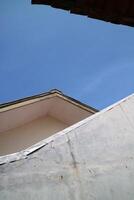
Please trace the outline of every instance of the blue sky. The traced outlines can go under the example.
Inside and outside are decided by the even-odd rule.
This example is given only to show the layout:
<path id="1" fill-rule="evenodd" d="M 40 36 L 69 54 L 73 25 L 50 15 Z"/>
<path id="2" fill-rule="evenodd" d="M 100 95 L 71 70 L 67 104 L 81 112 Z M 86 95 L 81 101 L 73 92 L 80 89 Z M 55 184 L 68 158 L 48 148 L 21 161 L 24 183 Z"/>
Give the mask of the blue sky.
<path id="1" fill-rule="evenodd" d="M 6 102 L 47 91 L 53 88 L 61 90 L 66 94 L 71 96 L 81 101 L 99 109 L 105 108 L 109 105 L 134 92 L 134 28 L 104 22 L 77 15 L 70 14 L 67 12 L 41 5 L 31 5 L 30 0 L 1 0 L 0 3 L 0 64 L 0 103 Z"/>

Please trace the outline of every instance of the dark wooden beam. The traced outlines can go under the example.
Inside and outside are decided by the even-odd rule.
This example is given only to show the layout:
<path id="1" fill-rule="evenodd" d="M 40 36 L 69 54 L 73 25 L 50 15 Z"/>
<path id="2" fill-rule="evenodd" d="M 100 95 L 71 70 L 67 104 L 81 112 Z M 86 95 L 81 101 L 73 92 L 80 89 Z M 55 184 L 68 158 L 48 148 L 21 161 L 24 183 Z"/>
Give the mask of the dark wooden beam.
<path id="1" fill-rule="evenodd" d="M 130 26 L 134 26 L 134 0 L 32 0 L 32 4 L 40 4 L 49 5 L 53 7 L 62 9 L 70 11 L 70 13 L 73 13 L 87 16 L 93 18 L 98 19 L 117 24 L 121 24 Z"/>

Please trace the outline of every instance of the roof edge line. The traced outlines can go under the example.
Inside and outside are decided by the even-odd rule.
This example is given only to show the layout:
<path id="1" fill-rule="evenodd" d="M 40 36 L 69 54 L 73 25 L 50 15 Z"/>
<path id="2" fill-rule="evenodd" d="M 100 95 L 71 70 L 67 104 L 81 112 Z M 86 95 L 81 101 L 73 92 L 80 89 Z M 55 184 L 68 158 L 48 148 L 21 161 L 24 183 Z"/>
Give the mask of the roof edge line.
<path id="1" fill-rule="evenodd" d="M 43 93 L 40 94 L 27 97 L 13 101 L 2 104 L 0 104 L 0 112 L 5 112 L 9 110 L 24 106 L 28 104 L 34 103 L 48 97 L 48 98 L 52 98 L 54 96 L 58 96 L 62 98 L 66 98 L 66 100 L 70 101 L 68 102 L 72 102 L 75 105 L 80 107 L 86 110 L 87 111 L 91 111 L 89 112 L 95 113 L 99 111 L 99 110 L 92 107 L 77 100 L 67 95 L 66 95 L 59 90 L 55 89 L 50 90 L 49 92 Z M 11 108 L 10 106 L 15 106 Z M 18 105 L 21 104 L 23 105 Z M 31 102 L 32 101 L 34 102 Z"/>

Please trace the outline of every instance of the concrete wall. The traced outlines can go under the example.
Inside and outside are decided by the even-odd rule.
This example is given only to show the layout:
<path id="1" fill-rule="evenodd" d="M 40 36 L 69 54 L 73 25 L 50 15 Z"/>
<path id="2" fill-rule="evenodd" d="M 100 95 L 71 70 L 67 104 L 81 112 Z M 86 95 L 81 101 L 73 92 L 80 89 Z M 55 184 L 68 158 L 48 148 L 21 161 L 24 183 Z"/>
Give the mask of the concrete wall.
<path id="1" fill-rule="evenodd" d="M 44 142 L 44 147 L 37 149 L 34 148 L 30 154 L 23 158 L 23 152 L 20 153 L 20 159 L 16 156 L 6 157 L 1 158 L 0 175 L 0 199 L 9 200 L 43 200 L 41 199 L 50 200 L 134 200 L 134 110 L 133 112 L 134 104 L 134 96 L 132 96 L 111 107 L 72 126 L 44 141 L 39 145 L 43 145 Z"/>
<path id="2" fill-rule="evenodd" d="M 27 148 L 40 141 L 67 127 L 68 126 L 64 123 L 52 117 L 48 116 L 47 117 L 43 117 L 26 124 L 17 128 L 1 133 L 0 134 L 0 156 L 17 152 Z"/>

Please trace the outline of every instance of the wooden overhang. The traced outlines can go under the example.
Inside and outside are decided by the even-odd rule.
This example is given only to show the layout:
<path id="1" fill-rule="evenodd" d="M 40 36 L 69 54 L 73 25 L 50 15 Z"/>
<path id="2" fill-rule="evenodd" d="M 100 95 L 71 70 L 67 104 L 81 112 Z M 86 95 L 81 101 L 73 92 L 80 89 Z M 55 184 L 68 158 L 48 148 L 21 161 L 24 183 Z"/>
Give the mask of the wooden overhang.
<path id="1" fill-rule="evenodd" d="M 117 24 L 121 24 L 130 26 L 134 26 L 134 0 L 32 0 L 32 4 L 42 4 L 49 5 L 55 8 L 58 8 L 70 11 L 71 13 L 83 15 L 93 18 L 98 19 Z"/>

